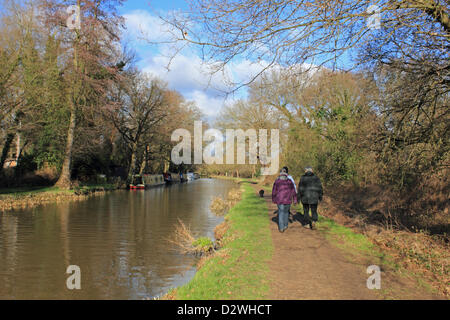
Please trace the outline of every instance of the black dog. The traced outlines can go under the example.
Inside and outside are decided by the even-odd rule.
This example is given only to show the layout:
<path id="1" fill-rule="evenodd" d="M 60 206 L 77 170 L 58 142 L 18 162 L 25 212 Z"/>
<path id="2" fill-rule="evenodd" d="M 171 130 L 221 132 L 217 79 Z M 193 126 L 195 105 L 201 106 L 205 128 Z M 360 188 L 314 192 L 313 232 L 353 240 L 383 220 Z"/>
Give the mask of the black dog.
<path id="1" fill-rule="evenodd" d="M 263 198 L 264 196 L 264 190 L 260 190 L 259 193 L 260 197 Z"/>

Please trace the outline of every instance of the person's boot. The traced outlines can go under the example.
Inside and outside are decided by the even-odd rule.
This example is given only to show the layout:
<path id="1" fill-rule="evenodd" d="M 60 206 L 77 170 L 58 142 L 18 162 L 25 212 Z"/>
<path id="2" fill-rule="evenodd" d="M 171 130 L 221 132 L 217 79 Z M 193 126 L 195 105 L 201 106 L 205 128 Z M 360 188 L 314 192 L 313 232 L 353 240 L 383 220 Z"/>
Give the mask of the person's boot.
<path id="1" fill-rule="evenodd" d="M 314 230 L 315 226 L 315 223 L 312 221 L 310 221 L 309 224 L 311 230 Z"/>

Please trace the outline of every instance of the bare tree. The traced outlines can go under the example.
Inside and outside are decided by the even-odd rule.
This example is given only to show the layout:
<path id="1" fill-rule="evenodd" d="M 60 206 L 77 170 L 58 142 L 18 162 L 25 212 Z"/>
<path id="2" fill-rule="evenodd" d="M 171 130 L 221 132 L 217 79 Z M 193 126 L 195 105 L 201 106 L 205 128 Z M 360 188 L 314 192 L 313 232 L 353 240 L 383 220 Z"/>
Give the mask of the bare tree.
<path id="1" fill-rule="evenodd" d="M 165 94 L 165 85 L 158 80 L 151 78 L 135 70 L 130 70 L 118 88 L 114 101 L 114 107 L 105 112 L 106 117 L 110 119 L 128 146 L 130 151 L 130 163 L 128 171 L 129 178 L 135 174 L 140 149 L 144 148 L 143 152 L 147 152 L 147 147 L 151 142 L 149 136 L 157 133 L 158 124 L 167 116 L 167 102 Z"/>
<path id="2" fill-rule="evenodd" d="M 403 50 L 396 53 L 406 57 L 411 49 L 423 42 L 433 42 L 446 47 L 450 36 L 449 3 L 444 0 L 403 0 L 399 1 L 385 0 L 343 1 L 339 0 L 325 1 L 264 1 L 246 0 L 242 1 L 222 0 L 190 0 L 190 11 L 182 14 L 174 14 L 162 18 L 173 26 L 175 41 L 184 44 L 193 44 L 199 47 L 205 61 L 212 63 L 216 71 L 221 70 L 236 57 L 247 58 L 253 61 L 262 61 L 261 73 L 255 76 L 250 82 L 254 80 L 267 69 L 275 65 L 286 67 L 306 64 L 322 65 L 334 68 L 349 69 L 347 53 L 349 49 L 361 48 L 370 43 L 381 45 L 388 44 L 407 30 L 410 37 L 403 38 Z M 370 27 L 372 19 L 381 18 L 380 25 L 382 32 Z M 448 56 L 448 51 L 442 55 Z"/>

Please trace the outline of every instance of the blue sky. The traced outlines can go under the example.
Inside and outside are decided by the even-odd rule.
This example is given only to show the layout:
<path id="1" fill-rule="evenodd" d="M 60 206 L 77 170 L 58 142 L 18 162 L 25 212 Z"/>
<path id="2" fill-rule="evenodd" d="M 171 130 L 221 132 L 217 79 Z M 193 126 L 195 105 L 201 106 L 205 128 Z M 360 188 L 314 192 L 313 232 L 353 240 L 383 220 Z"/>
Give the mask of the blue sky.
<path id="1" fill-rule="evenodd" d="M 185 0 L 129 0 L 124 3 L 124 7 L 120 10 L 123 12 L 139 9 L 145 9 L 154 8 L 158 10 L 170 10 L 183 8 L 187 8 Z"/>

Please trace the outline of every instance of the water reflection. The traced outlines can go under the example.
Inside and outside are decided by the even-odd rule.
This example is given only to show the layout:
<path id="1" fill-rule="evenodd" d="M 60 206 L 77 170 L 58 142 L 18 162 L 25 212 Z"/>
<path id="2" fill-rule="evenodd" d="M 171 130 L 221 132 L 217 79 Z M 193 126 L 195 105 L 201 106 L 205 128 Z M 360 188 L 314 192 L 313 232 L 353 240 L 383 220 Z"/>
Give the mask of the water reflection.
<path id="1" fill-rule="evenodd" d="M 209 211 L 210 200 L 216 196 L 224 196 L 234 185 L 230 182 L 204 179 L 187 184 L 182 184 L 136 192 L 118 191 L 82 202 L 58 204 L 17 212 L 0 214 L 0 299 L 138 299 L 149 298 L 165 293 L 169 288 L 178 286 L 188 281 L 195 274 L 194 258 L 178 254 L 165 239 L 171 235 L 179 218 L 191 226 L 192 230 L 204 236 L 213 237 L 213 228 L 222 221 Z M 66 287 L 66 268 L 70 265 L 78 265 L 81 269 L 81 290 L 70 291 Z"/>

